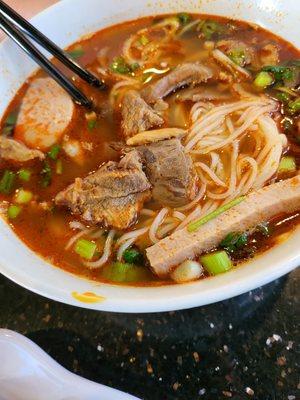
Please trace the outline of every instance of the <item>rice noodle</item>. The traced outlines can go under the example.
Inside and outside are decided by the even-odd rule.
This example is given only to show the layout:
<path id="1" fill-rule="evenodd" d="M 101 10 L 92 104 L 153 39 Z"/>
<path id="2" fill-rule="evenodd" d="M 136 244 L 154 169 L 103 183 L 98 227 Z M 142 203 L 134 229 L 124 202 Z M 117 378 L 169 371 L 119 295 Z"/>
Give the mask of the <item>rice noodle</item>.
<path id="1" fill-rule="evenodd" d="M 107 262 L 111 255 L 112 249 L 112 245 L 115 234 L 115 230 L 110 230 L 105 243 L 103 253 L 100 259 L 96 261 L 84 261 L 85 266 L 86 266 L 90 269 L 96 269 L 101 267 Z"/>
<path id="2" fill-rule="evenodd" d="M 149 229 L 147 226 L 146 228 L 142 228 L 128 232 L 124 234 L 118 239 L 116 243 L 116 247 L 119 247 L 121 244 L 129 239 L 135 238 L 136 239 L 141 236 L 145 234 L 148 230 Z"/>
<path id="3" fill-rule="evenodd" d="M 155 243 L 159 241 L 159 240 L 156 236 L 156 234 L 157 230 L 162 223 L 166 215 L 168 214 L 169 210 L 168 208 L 162 208 L 155 218 L 149 230 L 149 237 L 153 244 L 154 243 Z"/>
<path id="4" fill-rule="evenodd" d="M 123 243 L 119 248 L 117 254 L 117 259 L 118 261 L 122 261 L 124 251 L 133 245 L 136 240 L 136 238 L 131 238 Z"/>

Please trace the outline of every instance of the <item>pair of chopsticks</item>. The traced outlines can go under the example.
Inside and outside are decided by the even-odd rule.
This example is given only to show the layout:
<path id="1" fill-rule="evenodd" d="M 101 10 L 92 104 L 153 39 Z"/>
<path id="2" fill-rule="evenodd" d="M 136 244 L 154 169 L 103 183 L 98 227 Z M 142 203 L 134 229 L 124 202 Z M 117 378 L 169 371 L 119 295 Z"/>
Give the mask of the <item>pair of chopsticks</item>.
<path id="1" fill-rule="evenodd" d="M 5 3 L 0 0 L 0 28 L 12 39 L 44 70 L 64 89 L 67 91 L 76 103 L 88 107 L 92 107 L 92 101 L 85 96 L 73 83 L 69 78 L 68 78 L 53 64 L 41 53 L 27 37 L 28 36 L 40 45 L 82 79 L 92 85 L 101 89 L 106 89 L 105 83 L 92 74 L 87 70 L 80 66 L 68 53 L 61 49 L 54 43 Z"/>

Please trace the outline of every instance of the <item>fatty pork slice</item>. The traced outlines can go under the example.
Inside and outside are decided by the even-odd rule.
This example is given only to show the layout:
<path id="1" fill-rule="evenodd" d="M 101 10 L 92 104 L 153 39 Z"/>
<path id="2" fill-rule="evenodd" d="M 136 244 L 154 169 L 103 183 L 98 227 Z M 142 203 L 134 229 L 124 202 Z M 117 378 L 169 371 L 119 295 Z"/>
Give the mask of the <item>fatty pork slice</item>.
<path id="1" fill-rule="evenodd" d="M 41 151 L 28 148 L 22 143 L 13 139 L 5 137 L 0 137 L 0 159 L 9 160 L 19 162 L 25 162 L 34 159 L 39 158 L 37 159 L 43 160 L 45 157 Z"/>
<path id="2" fill-rule="evenodd" d="M 108 162 L 96 171 L 83 179 L 77 178 L 74 184 L 70 185 L 67 189 L 57 194 L 55 201 L 57 205 L 66 206 L 72 211 L 72 213 L 79 216 L 85 221 L 92 224 L 100 224 L 104 226 L 119 229 L 127 229 L 136 221 L 139 212 L 145 201 L 149 200 L 151 196 L 151 186 L 142 170 L 138 154 L 132 152 L 124 157 L 119 163 L 115 162 Z"/>
<path id="3" fill-rule="evenodd" d="M 122 107 L 122 129 L 125 139 L 127 139 L 139 133 L 161 125 L 165 122 L 142 98 L 137 91 L 131 90 L 124 95 L 121 107 Z"/>
<path id="4" fill-rule="evenodd" d="M 148 259 L 153 270 L 158 276 L 163 278 L 171 272 L 172 268 L 187 259 L 195 257 L 218 246 L 224 237 L 231 232 L 237 232 L 246 231 L 256 226 L 260 223 L 271 219 L 283 213 L 290 213 L 300 210 L 300 175 L 287 180 L 278 182 L 253 192 L 246 196 L 245 200 L 212 220 L 201 226 L 197 231 L 189 232 L 187 228 L 179 230 L 150 247 L 146 251 Z"/>
<path id="5" fill-rule="evenodd" d="M 193 86 L 206 81 L 213 77 L 213 73 L 211 69 L 199 63 L 185 63 L 178 66 L 173 70 L 169 73 L 163 77 L 147 87 L 142 91 L 142 96 L 148 104 L 153 104 L 157 102 L 157 100 L 162 99 L 172 92 L 180 88 L 188 85 Z"/>
<path id="6" fill-rule="evenodd" d="M 75 107 L 73 102 L 69 95 L 51 78 L 39 78 L 32 81 L 22 101 L 16 125 L 14 131 L 14 138 L 22 142 L 31 148 L 39 149 L 43 151 L 60 141 L 70 124 L 72 119 Z"/>
<path id="7" fill-rule="evenodd" d="M 165 206 L 178 207 L 186 204 L 193 200 L 197 193 L 197 177 L 190 156 L 186 154 L 182 145 L 179 139 L 169 139 L 148 145 L 140 146 L 137 149 L 141 156 L 144 166 L 146 175 L 153 187 L 152 194 L 154 200 Z"/>

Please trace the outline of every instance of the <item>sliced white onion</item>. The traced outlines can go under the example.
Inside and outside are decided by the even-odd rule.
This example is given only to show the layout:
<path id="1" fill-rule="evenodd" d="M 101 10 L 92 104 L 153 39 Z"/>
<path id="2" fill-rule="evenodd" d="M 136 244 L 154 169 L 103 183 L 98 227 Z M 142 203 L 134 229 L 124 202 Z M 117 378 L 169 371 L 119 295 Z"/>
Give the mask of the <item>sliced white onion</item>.
<path id="1" fill-rule="evenodd" d="M 198 279 L 202 276 L 204 271 L 202 265 L 199 263 L 195 261 L 190 260 L 186 260 L 181 264 L 171 273 L 171 277 L 174 281 L 178 283 L 182 283 Z"/>

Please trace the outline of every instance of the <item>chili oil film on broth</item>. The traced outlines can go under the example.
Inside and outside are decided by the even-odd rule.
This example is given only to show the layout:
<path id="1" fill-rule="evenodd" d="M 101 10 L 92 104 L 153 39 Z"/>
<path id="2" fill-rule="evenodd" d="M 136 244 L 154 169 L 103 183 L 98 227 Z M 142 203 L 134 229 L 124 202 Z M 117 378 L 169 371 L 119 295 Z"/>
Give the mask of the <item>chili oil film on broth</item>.
<path id="1" fill-rule="evenodd" d="M 0 187 L 1 213 L 19 237 L 34 251 L 55 265 L 73 273 L 98 281 L 129 285 L 156 285 L 186 282 L 225 272 L 286 239 L 299 222 L 300 196 L 299 156 L 300 152 L 300 51 L 279 37 L 252 24 L 218 17 L 183 13 L 169 16 L 149 17 L 105 29 L 71 46 L 68 51 L 79 62 L 105 81 L 108 90 L 100 91 L 75 78 L 75 82 L 93 101 L 95 107 L 92 112 L 74 104 L 66 93 L 51 79 L 39 71 L 24 84 L 11 103 L 2 120 L 0 142 Z"/>

